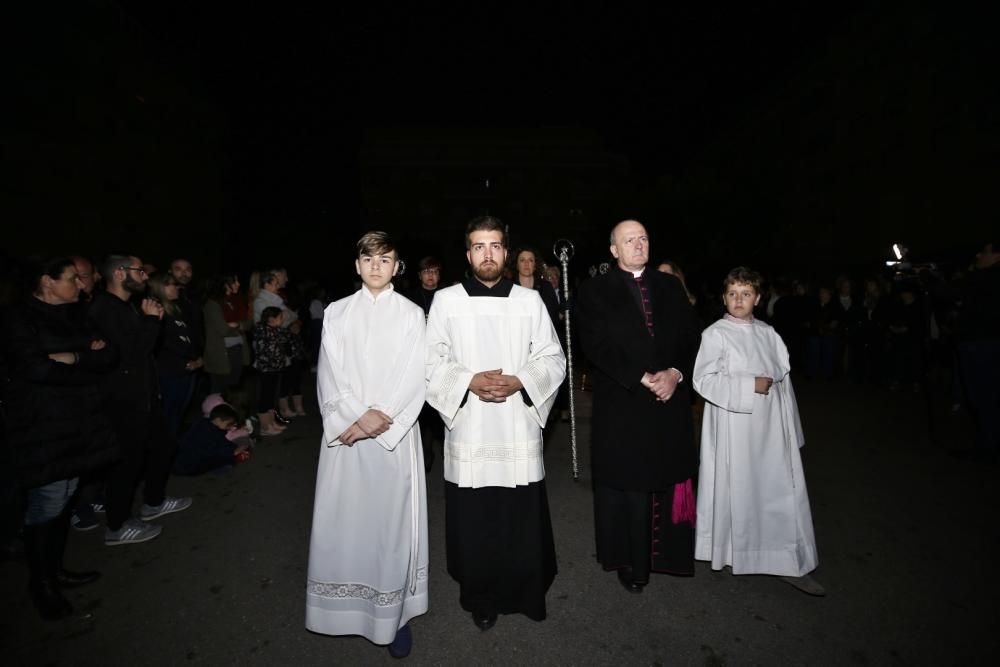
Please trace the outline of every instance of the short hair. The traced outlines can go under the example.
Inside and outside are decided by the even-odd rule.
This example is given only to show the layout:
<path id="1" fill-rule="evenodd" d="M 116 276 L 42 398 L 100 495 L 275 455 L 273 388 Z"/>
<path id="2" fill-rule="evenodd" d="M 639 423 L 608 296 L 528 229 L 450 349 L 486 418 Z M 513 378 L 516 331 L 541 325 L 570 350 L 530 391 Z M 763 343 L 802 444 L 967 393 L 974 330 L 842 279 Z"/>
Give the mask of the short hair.
<path id="1" fill-rule="evenodd" d="M 75 264 L 71 257 L 64 256 L 52 258 L 33 258 L 28 260 L 23 287 L 26 293 L 35 294 L 40 291 L 41 281 L 44 276 L 48 276 L 54 280 L 60 279 L 67 268 L 71 267 L 75 268 Z"/>
<path id="2" fill-rule="evenodd" d="M 283 312 L 281 308 L 274 306 L 268 306 L 261 311 L 260 322 L 266 324 L 271 320 L 281 316 Z"/>
<path id="3" fill-rule="evenodd" d="M 727 275 L 723 283 L 723 294 L 731 284 L 746 284 L 751 286 L 755 292 L 760 292 L 761 285 L 763 280 L 761 274 L 742 265 L 731 270 Z"/>
<path id="4" fill-rule="evenodd" d="M 227 422 L 231 422 L 235 423 L 239 421 L 239 415 L 233 407 L 227 404 L 219 404 L 211 410 L 208 416 L 210 420 L 220 419 Z"/>
<path id="5" fill-rule="evenodd" d="M 283 268 L 270 268 L 259 272 L 259 278 L 261 287 L 274 281 L 284 270 Z"/>
<path id="6" fill-rule="evenodd" d="M 124 255 L 112 254 L 105 259 L 100 269 L 102 275 L 108 285 L 112 281 L 114 272 L 121 267 L 130 265 L 130 256 Z"/>
<path id="7" fill-rule="evenodd" d="M 471 233 L 479 231 L 499 231 L 501 235 L 501 242 L 505 250 L 508 246 L 506 227 L 500 219 L 490 215 L 484 215 L 472 219 L 467 225 L 465 237 L 466 245 L 467 250 L 471 248 Z"/>
<path id="8" fill-rule="evenodd" d="M 386 255 L 392 252 L 396 252 L 396 247 L 392 240 L 386 232 L 377 230 L 368 232 L 359 239 L 356 245 L 356 257 L 359 258 L 363 256 L 376 257 L 374 256 Z"/>
<path id="9" fill-rule="evenodd" d="M 72 255 L 68 258 L 74 262 L 74 264 L 85 262 L 91 265 L 91 267 L 97 267 L 94 261 L 88 257 L 81 255 Z"/>
<path id="10" fill-rule="evenodd" d="M 418 266 L 418 271 L 423 271 L 429 269 L 440 269 L 442 266 L 440 260 L 433 256 L 426 256 L 419 261 Z"/>
<path id="11" fill-rule="evenodd" d="M 609 245 L 615 245 L 615 231 L 617 227 L 626 222 L 634 222 L 643 226 L 645 230 L 645 225 L 636 219 L 630 218 L 626 218 L 616 223 L 612 228 L 609 233 Z"/>

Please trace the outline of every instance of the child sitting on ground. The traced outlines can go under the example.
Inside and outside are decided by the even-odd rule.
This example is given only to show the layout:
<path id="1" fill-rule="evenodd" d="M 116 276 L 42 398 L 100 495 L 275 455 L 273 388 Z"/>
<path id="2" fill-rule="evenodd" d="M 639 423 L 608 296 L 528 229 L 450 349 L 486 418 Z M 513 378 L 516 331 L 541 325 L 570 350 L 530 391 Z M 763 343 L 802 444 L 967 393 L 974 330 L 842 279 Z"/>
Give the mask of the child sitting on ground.
<path id="1" fill-rule="evenodd" d="M 228 469 L 236 462 L 247 460 L 249 445 L 246 441 L 235 443 L 227 439 L 227 434 L 237 430 L 238 415 L 232 407 L 223 403 L 212 408 L 208 416 L 200 418 L 192 426 L 178 441 L 178 450 L 172 472 L 181 475 L 199 475 L 207 472 Z"/>
<path id="2" fill-rule="evenodd" d="M 818 564 L 810 507 L 799 449 L 805 443 L 790 377 L 789 355 L 783 341 L 771 326 L 753 317 L 753 310 L 760 298 L 760 274 L 740 266 L 729 273 L 724 282 L 723 300 L 728 314 L 704 330 L 693 373 L 693 387 L 706 399 L 703 420 L 697 511 L 695 559 L 709 561 L 714 571 L 730 565 L 733 574 L 774 574 L 809 595 L 824 595 L 824 588 L 808 575 Z"/>
<path id="3" fill-rule="evenodd" d="M 245 442 L 248 450 L 252 449 L 255 443 L 253 436 L 255 429 L 254 424 L 251 419 L 247 419 L 243 424 L 239 424 L 237 428 L 227 431 L 226 436 L 228 440 L 237 444 Z M 201 407 L 202 413 L 204 417 L 209 417 L 212 410 L 219 405 L 225 405 L 236 410 L 235 406 L 228 403 L 222 395 L 218 393 L 214 393 L 208 395 L 204 400 Z"/>

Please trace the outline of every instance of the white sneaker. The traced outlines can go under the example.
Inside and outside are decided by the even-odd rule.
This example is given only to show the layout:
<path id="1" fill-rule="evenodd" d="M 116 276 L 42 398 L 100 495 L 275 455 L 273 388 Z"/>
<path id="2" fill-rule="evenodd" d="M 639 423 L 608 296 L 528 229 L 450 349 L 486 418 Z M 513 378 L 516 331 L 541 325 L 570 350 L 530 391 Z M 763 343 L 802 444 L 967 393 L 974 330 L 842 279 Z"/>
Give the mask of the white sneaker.
<path id="1" fill-rule="evenodd" d="M 157 525 L 146 524 L 133 518 L 124 521 L 122 527 L 115 531 L 107 529 L 105 535 L 105 545 L 110 546 L 145 542 L 155 538 L 162 532 L 162 527 Z"/>
<path id="2" fill-rule="evenodd" d="M 149 521 L 166 514 L 183 511 L 192 506 L 192 498 L 188 497 L 181 498 L 165 497 L 162 503 L 155 507 L 144 504 L 141 506 L 139 516 L 144 521 Z"/>

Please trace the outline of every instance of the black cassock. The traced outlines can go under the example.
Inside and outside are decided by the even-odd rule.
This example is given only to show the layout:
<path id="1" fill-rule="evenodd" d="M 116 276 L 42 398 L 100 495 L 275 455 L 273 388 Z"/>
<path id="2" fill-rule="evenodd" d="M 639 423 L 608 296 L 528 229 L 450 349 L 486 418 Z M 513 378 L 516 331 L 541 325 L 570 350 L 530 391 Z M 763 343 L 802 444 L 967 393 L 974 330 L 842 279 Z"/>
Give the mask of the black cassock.
<path id="1" fill-rule="evenodd" d="M 691 377 L 701 331 L 682 285 L 676 278 L 647 268 L 638 284 L 632 274 L 618 268 L 584 282 L 579 289 L 576 321 L 580 330 L 581 344 L 592 371 L 594 393 L 591 444 L 595 499 L 595 529 L 598 561 L 607 569 L 632 567 L 639 582 L 649 570 L 689 575 L 693 573 L 693 481 L 698 463 L 691 413 Z M 661 402 L 639 382 L 645 372 L 653 373 L 673 367 L 685 376 L 670 400 Z M 689 519 L 677 520 L 677 502 L 692 511 Z"/>

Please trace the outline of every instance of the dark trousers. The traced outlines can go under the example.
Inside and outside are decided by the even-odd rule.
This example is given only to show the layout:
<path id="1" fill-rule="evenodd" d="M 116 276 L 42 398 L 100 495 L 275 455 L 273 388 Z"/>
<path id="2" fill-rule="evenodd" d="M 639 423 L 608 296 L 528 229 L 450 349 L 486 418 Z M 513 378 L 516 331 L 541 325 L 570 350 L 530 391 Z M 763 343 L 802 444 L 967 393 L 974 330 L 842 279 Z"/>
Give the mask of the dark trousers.
<path id="1" fill-rule="evenodd" d="M 615 489 L 594 482 L 595 530 L 598 560 L 606 570 L 631 568 L 634 582 L 648 583 L 650 571 L 682 576 L 693 576 L 694 525 L 686 520 L 674 525 L 672 521 L 673 484 L 663 492 L 633 491 Z"/>
<path id="2" fill-rule="evenodd" d="M 114 424 L 122 452 L 122 459 L 108 471 L 105 500 L 107 527 L 116 531 L 131 515 L 136 484 L 141 480 L 143 484 L 143 494 L 145 505 L 159 506 L 165 498 L 165 489 L 176 448 L 176 439 L 169 433 L 160 407 L 155 405 L 149 413 L 121 410 L 109 415 Z"/>
<path id="3" fill-rule="evenodd" d="M 443 443 L 444 437 L 444 425 L 438 412 L 425 403 L 422 408 L 419 416 L 419 420 L 425 471 L 429 472 L 432 468 L 436 457 L 434 441 Z"/>
<path id="4" fill-rule="evenodd" d="M 281 374 L 281 380 L 279 392 L 280 398 L 287 398 L 296 395 L 302 395 L 302 384 L 301 380 L 302 370 L 302 362 L 298 360 L 293 360 L 292 364 L 285 369 Z"/>
<path id="5" fill-rule="evenodd" d="M 23 522 L 24 511 L 22 493 L 16 478 L 12 461 L 6 443 L 2 441 L 4 437 L 2 423 L 0 423 L 0 559 L 13 547 Z"/>
<path id="6" fill-rule="evenodd" d="M 258 397 L 257 408 L 259 413 L 264 413 L 275 408 L 277 402 L 279 387 L 281 383 L 281 372 L 261 372 L 258 376 Z"/>
<path id="7" fill-rule="evenodd" d="M 977 447 L 985 452 L 996 454 L 1000 445 L 1000 422 L 997 417 L 1000 412 L 1000 349 L 1000 341 L 990 340 L 978 340 L 959 343 L 958 350 L 966 395 L 975 420 L 977 433 Z"/>
<path id="8" fill-rule="evenodd" d="M 242 360 L 243 346 L 240 345 L 227 348 L 227 355 L 231 371 L 227 374 L 210 374 L 210 393 L 215 393 L 224 394 L 228 389 L 238 386 L 242 380 L 243 366 Z"/>
<path id="9" fill-rule="evenodd" d="M 811 377 L 828 380 L 833 377 L 839 340 L 832 336 L 810 336 L 808 340 L 808 373 Z"/>
<path id="10" fill-rule="evenodd" d="M 452 578 L 460 584 L 460 603 L 463 609 L 478 615 L 521 613 L 536 621 L 546 618 L 545 596 L 557 572 L 554 542 L 544 479 L 526 486 L 506 487 L 461 488 L 450 482 L 445 482 L 445 522 L 447 569 Z"/>
<path id="11" fill-rule="evenodd" d="M 163 403 L 162 404 L 163 412 L 168 430 L 175 438 L 178 434 L 187 408 L 191 401 L 195 386 L 195 378 L 193 374 L 188 373 L 181 375 L 159 375 L 159 384 Z"/>
<path id="12" fill-rule="evenodd" d="M 629 491 L 616 489 L 595 483 L 594 488 L 595 516 L 598 560 L 605 569 L 631 568 L 633 580 L 644 584 L 649 581 L 651 562 L 652 516 L 652 493 L 644 491 Z"/>

